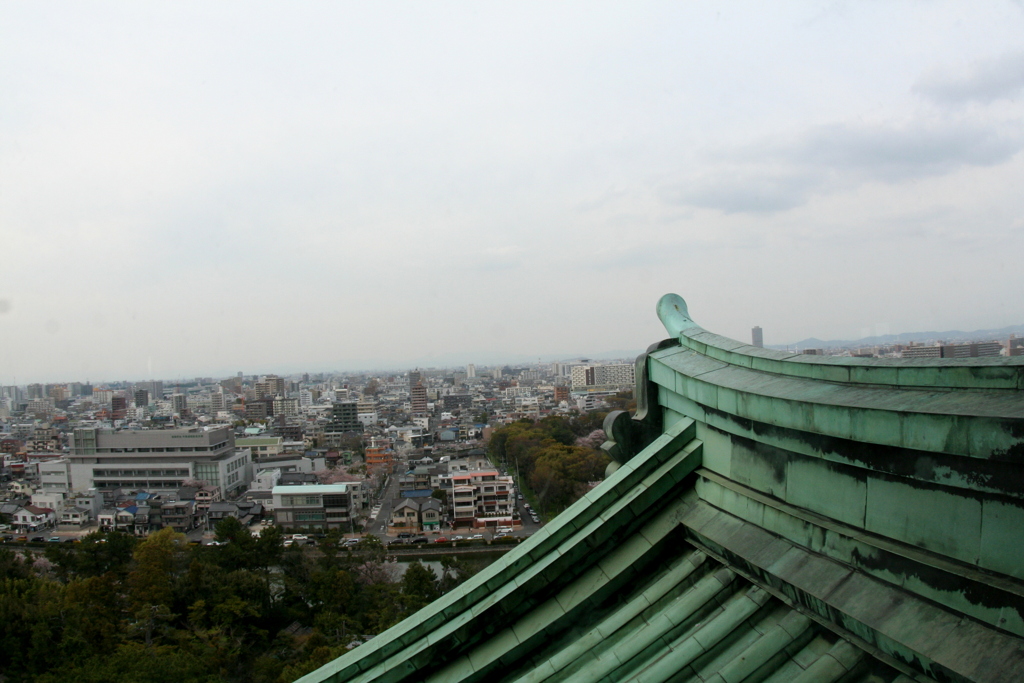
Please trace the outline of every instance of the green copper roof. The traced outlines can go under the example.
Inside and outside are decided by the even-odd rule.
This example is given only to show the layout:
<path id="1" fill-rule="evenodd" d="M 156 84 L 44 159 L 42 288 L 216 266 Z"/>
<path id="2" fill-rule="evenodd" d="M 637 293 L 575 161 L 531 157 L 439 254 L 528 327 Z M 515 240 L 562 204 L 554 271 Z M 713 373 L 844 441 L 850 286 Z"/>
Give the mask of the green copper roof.
<path id="1" fill-rule="evenodd" d="M 756 670 L 774 672 L 771 680 L 790 681 L 807 672 L 815 680 L 836 680 L 855 668 L 864 681 L 868 672 L 889 670 L 768 591 L 757 586 L 687 542 L 680 523 L 697 501 L 681 485 L 701 463 L 702 444 L 693 438 L 695 424 L 688 419 L 671 426 L 665 434 L 559 518 L 480 575 L 367 644 L 300 680 L 305 681 L 563 681 L 668 680 L 682 671 L 705 676 L 722 668 L 723 682 Z"/>
<path id="2" fill-rule="evenodd" d="M 475 577 L 370 642 L 305 677 L 303 683 L 357 681 L 837 681 L 1018 681 L 1024 668 L 1024 407 L 1017 359 L 886 362 L 808 360 L 753 348 L 703 331 L 690 319 L 683 300 L 668 294 L 658 309 L 672 336 L 639 358 L 637 415 L 611 414 L 606 422 L 606 450 L 615 460 L 605 481 L 542 530 Z"/>

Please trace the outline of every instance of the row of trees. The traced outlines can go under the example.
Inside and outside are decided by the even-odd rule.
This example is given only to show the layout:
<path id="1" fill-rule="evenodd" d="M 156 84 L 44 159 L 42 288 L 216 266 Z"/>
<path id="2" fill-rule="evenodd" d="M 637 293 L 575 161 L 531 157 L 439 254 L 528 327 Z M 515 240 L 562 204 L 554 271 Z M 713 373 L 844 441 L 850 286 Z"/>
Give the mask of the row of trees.
<path id="1" fill-rule="evenodd" d="M 283 547 L 281 532 L 272 526 L 256 537 L 234 519 L 225 519 L 217 525 L 217 537 L 225 546 L 191 546 L 182 534 L 166 528 L 142 540 L 120 533 L 88 535 L 79 545 L 55 544 L 33 560 L 0 547 L 0 668 L 7 681 L 129 682 L 234 681 L 286 683 L 343 654 L 352 643 L 386 629 L 469 577 L 476 568 L 446 557 L 441 576 L 418 562 L 411 564 L 400 579 L 374 536 L 362 542 L 354 553 L 340 548 L 341 534 L 330 533 L 315 553 Z"/>
<path id="2" fill-rule="evenodd" d="M 536 497 L 539 508 L 547 514 L 560 512 L 586 493 L 589 483 L 602 479 L 610 459 L 598 448 L 605 438 L 600 428 L 606 413 L 593 412 L 572 417 L 552 416 L 537 420 L 525 418 L 500 428 L 492 434 L 489 444 L 489 455 L 492 462 L 501 463 L 519 473 L 520 486 L 526 485 Z"/>

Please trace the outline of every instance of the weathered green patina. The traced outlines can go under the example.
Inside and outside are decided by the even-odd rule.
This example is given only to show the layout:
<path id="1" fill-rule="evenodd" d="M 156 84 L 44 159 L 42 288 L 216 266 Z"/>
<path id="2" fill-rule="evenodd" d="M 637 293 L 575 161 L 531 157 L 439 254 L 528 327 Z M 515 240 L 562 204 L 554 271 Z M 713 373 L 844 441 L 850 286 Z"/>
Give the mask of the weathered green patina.
<path id="1" fill-rule="evenodd" d="M 614 458 L 605 481 L 550 524 L 479 575 L 373 640 L 300 680 L 305 683 L 355 681 L 886 681 L 1020 681 L 1024 674 L 1024 358 L 886 361 L 805 356 L 759 349 L 706 332 L 693 322 L 681 297 L 666 295 L 657 310 L 671 337 L 638 358 L 638 413 L 609 415 L 605 450 Z"/>

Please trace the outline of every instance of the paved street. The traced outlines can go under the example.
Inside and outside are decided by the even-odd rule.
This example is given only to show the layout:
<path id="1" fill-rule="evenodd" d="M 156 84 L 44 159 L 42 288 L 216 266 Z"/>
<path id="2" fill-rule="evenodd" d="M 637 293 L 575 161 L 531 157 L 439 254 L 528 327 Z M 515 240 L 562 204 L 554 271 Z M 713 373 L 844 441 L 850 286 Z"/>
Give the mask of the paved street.
<path id="1" fill-rule="evenodd" d="M 380 499 L 377 501 L 381 507 L 376 520 L 372 521 L 367 532 L 383 537 L 387 534 L 385 534 L 387 522 L 390 517 L 390 513 L 394 506 L 398 502 L 396 498 L 398 494 L 398 477 L 395 475 L 391 475 Z"/>

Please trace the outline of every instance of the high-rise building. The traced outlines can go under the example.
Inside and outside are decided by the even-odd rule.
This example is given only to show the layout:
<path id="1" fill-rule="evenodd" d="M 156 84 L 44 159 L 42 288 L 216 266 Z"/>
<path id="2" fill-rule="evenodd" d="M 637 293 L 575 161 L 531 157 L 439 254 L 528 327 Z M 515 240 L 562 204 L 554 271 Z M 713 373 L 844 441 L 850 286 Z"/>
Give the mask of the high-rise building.
<path id="1" fill-rule="evenodd" d="M 468 364 L 466 367 L 466 378 L 475 378 L 476 376 L 475 364 Z"/>
<path id="2" fill-rule="evenodd" d="M 267 395 L 272 398 L 278 396 L 287 396 L 287 390 L 284 378 L 272 374 L 265 376 L 263 381 L 267 388 Z"/>
<path id="3" fill-rule="evenodd" d="M 298 415 L 299 409 L 299 399 L 293 398 L 285 398 L 279 395 L 273 399 L 273 414 L 275 417 L 284 416 L 286 417 Z"/>
<path id="4" fill-rule="evenodd" d="M 187 400 L 186 394 L 176 393 L 171 396 L 172 411 L 180 415 L 188 411 Z"/>
<path id="5" fill-rule="evenodd" d="M 421 382 L 418 382 L 410 388 L 411 400 L 411 409 L 414 416 L 422 416 L 426 414 L 428 405 L 426 389 Z"/>
<path id="6" fill-rule="evenodd" d="M 127 399 L 122 396 L 114 396 L 111 400 L 111 418 L 117 420 L 125 419 L 127 412 Z"/>
<path id="7" fill-rule="evenodd" d="M 754 326 L 752 329 L 752 346 L 759 348 L 763 348 L 763 337 L 762 328 L 758 326 Z"/>
<path id="8" fill-rule="evenodd" d="M 551 374 L 556 377 L 560 377 L 569 376 L 571 373 L 571 364 L 556 362 L 551 364 Z"/>
<path id="9" fill-rule="evenodd" d="M 133 394 L 134 398 L 135 407 L 145 407 L 149 405 L 149 391 L 145 389 L 136 389 Z"/>
<path id="10" fill-rule="evenodd" d="M 155 401 L 163 400 L 163 381 L 148 381 L 135 384 L 135 390 L 144 390 L 148 392 L 148 400 Z"/>
<path id="11" fill-rule="evenodd" d="M 269 416 L 272 410 L 272 400 L 264 399 L 253 399 L 245 403 L 245 415 L 246 419 L 256 420 L 260 420 Z"/>
<path id="12" fill-rule="evenodd" d="M 241 378 L 235 377 L 233 378 L 228 378 L 220 382 L 221 387 L 225 390 L 238 394 L 242 392 L 242 383 Z"/>
<path id="13" fill-rule="evenodd" d="M 70 396 L 70 391 L 66 386 L 60 385 L 51 385 L 48 390 L 48 396 L 56 402 L 67 400 Z"/>
<path id="14" fill-rule="evenodd" d="M 333 403 L 330 421 L 325 429 L 325 433 L 342 434 L 349 432 L 362 432 L 363 427 L 358 418 L 358 403 L 351 401 Z"/>
<path id="15" fill-rule="evenodd" d="M 417 370 L 415 370 L 408 373 L 409 384 L 410 388 L 421 382 L 422 379 L 421 372 Z"/>
<path id="16" fill-rule="evenodd" d="M 579 365 L 571 367 L 571 383 L 574 390 L 588 389 L 592 387 L 632 387 L 635 383 L 635 365 L 630 363 L 595 365 Z"/>

